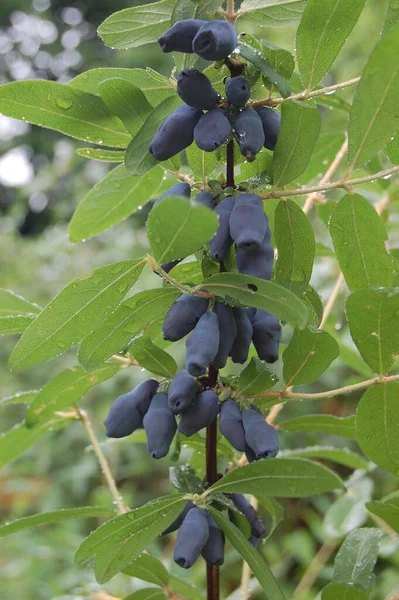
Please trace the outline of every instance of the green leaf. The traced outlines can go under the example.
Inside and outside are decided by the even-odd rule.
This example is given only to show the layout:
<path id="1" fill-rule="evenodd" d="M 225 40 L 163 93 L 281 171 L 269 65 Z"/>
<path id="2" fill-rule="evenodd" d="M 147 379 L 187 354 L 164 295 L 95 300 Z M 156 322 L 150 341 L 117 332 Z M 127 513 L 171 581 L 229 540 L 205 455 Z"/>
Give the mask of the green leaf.
<path id="1" fill-rule="evenodd" d="M 298 417 L 285 421 L 279 423 L 279 429 L 291 431 L 310 432 L 316 432 L 331 435 L 339 435 L 356 441 L 355 415 L 346 418 L 325 414 L 316 414 L 314 415 L 306 415 Z"/>
<path id="2" fill-rule="evenodd" d="M 130 141 L 130 137 L 125 128 L 118 118 L 113 116 L 100 98 L 57 82 L 49 81 L 31 80 L 33 81 L 20 81 L 2 85 L 0 89 L 0 114 L 58 131 L 77 139 L 115 147 L 125 148 Z"/>
<path id="3" fill-rule="evenodd" d="M 399 492 L 397 491 L 384 498 L 380 501 L 368 502 L 366 505 L 367 509 L 372 513 L 382 519 L 394 530 L 399 533 Z"/>
<path id="4" fill-rule="evenodd" d="M 186 262 L 180 263 L 170 271 L 173 277 L 178 281 L 184 283 L 190 283 L 194 285 L 201 283 L 203 279 L 202 271 L 201 267 L 201 263 L 197 261 Z M 163 283 L 167 287 L 170 285 L 166 282 Z"/>
<path id="5" fill-rule="evenodd" d="M 20 423 L 0 436 L 0 469 L 16 459 L 32 446 L 35 442 L 48 433 L 65 427 L 71 421 L 64 418 L 42 423 L 36 427 L 30 429 L 26 427 L 24 423 Z"/>
<path id="6" fill-rule="evenodd" d="M 390 141 L 384 149 L 385 154 L 394 165 L 399 165 L 399 135 L 397 134 L 394 138 L 394 139 Z"/>
<path id="7" fill-rule="evenodd" d="M 383 534 L 382 530 L 375 528 L 360 528 L 347 536 L 334 561 L 334 581 L 348 585 L 360 592 L 370 592 L 373 586 L 374 580 L 373 570 L 377 560 L 380 540 Z"/>
<path id="8" fill-rule="evenodd" d="M 106 582 L 133 561 L 148 545 L 154 539 L 175 519 L 184 507 L 186 500 L 183 495 L 175 495 L 160 498 L 141 507 L 112 519 L 90 534 L 77 551 L 76 558 L 77 565 L 83 562 L 97 554 L 97 575 L 101 583 Z"/>
<path id="9" fill-rule="evenodd" d="M 232 273 L 224 273 L 212 276 L 204 281 L 201 287 L 235 305 L 250 306 L 268 311 L 280 319 L 301 327 L 305 327 L 308 319 L 308 311 L 305 304 L 295 295 L 290 291 L 283 287 L 271 281 L 265 281 L 254 277 Z"/>
<path id="10" fill-rule="evenodd" d="M 26 423 L 29 428 L 35 426 L 40 422 L 52 418 L 55 412 L 63 409 L 76 403 L 89 389 L 102 382 L 110 378 L 120 369 L 120 365 L 103 365 L 97 369 L 88 373 L 79 367 L 75 366 L 60 373 L 50 380 L 38 393 L 30 405 L 26 417 Z"/>
<path id="11" fill-rule="evenodd" d="M 236 493 L 246 493 L 256 495 L 257 492 L 267 496 L 286 497 L 306 497 L 341 488 L 343 484 L 337 475 L 328 469 L 318 464 L 302 459 L 278 458 L 257 461 L 238 468 L 230 472 L 217 482 L 209 489 L 213 492 Z"/>
<path id="12" fill-rule="evenodd" d="M 169 469 L 169 479 L 171 484 L 182 493 L 200 493 L 202 486 L 201 480 L 197 477 L 194 469 L 188 465 L 181 465 L 183 466 L 171 467 Z"/>
<path id="13" fill-rule="evenodd" d="M 316 380 L 324 373 L 331 363 L 339 354 L 339 347 L 335 339 L 325 331 L 311 328 L 307 328 L 301 331 L 296 329 L 290 343 L 283 353 L 284 372 L 284 379 L 287 386 L 309 383 Z"/>
<path id="14" fill-rule="evenodd" d="M 269 513 L 271 521 L 271 526 L 265 539 L 269 539 L 273 534 L 279 525 L 282 521 L 284 517 L 284 508 L 273 498 L 269 496 L 263 496 L 258 493 L 256 497 L 262 507 Z"/>
<path id="15" fill-rule="evenodd" d="M 273 174 L 273 184 L 275 188 L 284 186 L 303 174 L 309 163 L 320 131 L 321 119 L 320 112 L 313 106 L 292 100 L 283 103 L 281 107 L 281 128 L 275 150 L 273 156 L 273 162 L 272 166 Z"/>
<path id="16" fill-rule="evenodd" d="M 0 335 L 4 335 L 19 334 L 24 332 L 34 319 L 36 317 L 32 316 L 16 316 L 0 317 Z"/>
<path id="17" fill-rule="evenodd" d="M 360 471 L 355 471 L 352 476 L 346 483 L 346 493 L 342 495 L 330 505 L 324 516 L 323 523 L 323 534 L 326 539 L 341 539 L 352 531 L 360 527 L 367 521 L 368 517 L 365 502 L 371 499 L 371 495 L 373 490 L 373 483 L 371 479 L 364 476 L 364 470 Z"/>
<path id="18" fill-rule="evenodd" d="M 173 591 L 179 595 L 181 595 L 189 600 L 204 600 L 204 596 L 202 592 L 196 587 L 192 584 L 186 580 L 183 580 L 172 574 L 169 574 L 169 585 Z"/>
<path id="19" fill-rule="evenodd" d="M 399 476 L 399 437 L 398 433 L 399 411 L 398 395 L 399 391 L 399 382 L 382 383 L 369 388 L 362 397 L 358 405 L 356 417 L 357 439 L 360 447 L 366 456 L 382 468 Z"/>
<path id="20" fill-rule="evenodd" d="M 398 288 L 382 289 L 365 289 L 357 290 L 350 295 L 346 302 L 346 313 L 352 338 L 366 363 L 376 372 L 384 375 L 394 363 L 394 357 L 399 354 L 399 329 L 393 325 L 398 317 L 399 305 L 399 292 Z"/>
<path id="21" fill-rule="evenodd" d="M 399 93 L 399 65 L 397 59 L 399 52 L 399 27 L 395 27 L 386 35 L 380 41 L 371 55 L 356 90 L 351 110 L 348 129 L 349 143 L 349 158 L 352 168 L 357 168 L 365 164 L 376 155 L 378 151 L 382 149 L 399 128 L 399 121 L 397 113 L 397 100 Z"/>
<path id="22" fill-rule="evenodd" d="M 399 24 L 399 7 L 398 0 L 390 0 L 389 3 L 387 12 L 382 33 L 383 36 Z"/>
<path id="23" fill-rule="evenodd" d="M 274 275 L 275 281 L 297 293 L 303 293 L 307 288 L 312 272 L 316 244 L 313 229 L 307 217 L 301 208 L 293 200 L 279 201 L 275 214 L 275 229 L 274 233 L 278 254 Z"/>
<path id="24" fill-rule="evenodd" d="M 353 370 L 362 375 L 368 380 L 372 375 L 372 371 L 368 365 L 364 361 L 355 348 L 351 348 L 346 346 L 340 340 L 340 351 L 339 360 L 349 367 Z"/>
<path id="25" fill-rule="evenodd" d="M 297 33 L 296 42 L 298 66 L 301 77 L 306 89 L 311 90 L 321 81 L 330 68 L 356 23 L 365 4 L 365 0 L 353 0 L 349 3 L 345 0 L 324 0 L 320 2 L 316 0 L 308 0 Z"/>
<path id="26" fill-rule="evenodd" d="M 136 591 L 124 598 L 124 600 L 166 600 L 166 596 L 165 593 L 157 588 L 144 588 Z"/>
<path id="27" fill-rule="evenodd" d="M 111 112 L 120 118 L 129 133 L 133 136 L 137 133 L 152 110 L 152 106 L 148 101 L 142 91 L 131 83 L 121 78 L 112 78 L 101 83 L 98 88 L 100 96 Z"/>
<path id="28" fill-rule="evenodd" d="M 21 296 L 9 290 L 4 289 L 0 289 L 0 318 L 12 316 L 31 315 L 37 314 L 41 310 L 39 306 L 26 300 Z"/>
<path id="29" fill-rule="evenodd" d="M 209 16 L 220 8 L 220 0 L 177 0 L 173 8 L 171 23 L 173 24 L 179 20 L 190 19 L 209 19 Z"/>
<path id="30" fill-rule="evenodd" d="M 217 524 L 225 534 L 227 538 L 247 563 L 251 570 L 254 574 L 262 587 L 266 600 L 284 600 L 284 596 L 279 587 L 273 575 L 263 557 L 249 542 L 237 527 L 232 523 L 222 516 L 222 514 L 214 508 L 210 507 L 210 511 Z"/>
<path id="31" fill-rule="evenodd" d="M 219 163 L 215 152 L 204 152 L 194 144 L 193 144 L 186 149 L 187 159 L 195 177 L 203 181 L 212 173 Z"/>
<path id="32" fill-rule="evenodd" d="M 301 18 L 302 13 L 305 8 L 307 0 L 281 0 L 276 2 L 273 0 L 244 0 L 238 12 L 238 16 L 243 18 L 247 21 L 261 27 L 284 27 L 298 23 Z"/>
<path id="33" fill-rule="evenodd" d="M 79 75 L 70 81 L 68 85 L 89 93 L 95 95 L 99 95 L 99 87 L 102 82 L 115 77 L 123 79 L 128 82 L 137 87 L 143 92 L 147 99 L 153 106 L 157 106 L 167 97 L 175 94 L 176 82 L 163 76 L 148 67 L 146 69 L 134 68 L 135 69 L 119 68 L 100 68 L 87 71 Z"/>
<path id="34" fill-rule="evenodd" d="M 278 381 L 278 377 L 257 357 L 252 357 L 248 365 L 244 368 L 239 377 L 236 385 L 238 390 L 244 395 L 249 396 L 253 396 L 270 388 Z"/>
<path id="35" fill-rule="evenodd" d="M 143 291 L 124 301 L 116 310 L 84 339 L 79 348 L 79 361 L 87 370 L 101 364 L 113 354 L 123 350 L 131 341 L 136 336 L 152 323 L 163 317 L 173 302 L 181 295 L 180 291 L 174 288 L 167 288 Z"/>
<path id="36" fill-rule="evenodd" d="M 314 149 L 311 160 L 308 165 L 305 171 L 297 180 L 300 185 L 304 185 L 317 178 L 319 179 L 321 174 L 326 170 L 326 166 L 332 163 L 335 157 L 345 141 L 345 135 L 342 133 L 322 133 L 319 136 Z"/>
<path id="37" fill-rule="evenodd" d="M 184 258 L 198 250 L 210 240 L 218 228 L 218 220 L 215 213 L 206 207 L 179 197 L 168 197 L 158 204 L 151 210 L 147 223 L 147 232 L 149 241 L 156 260 L 160 263 L 166 262 L 178 258 Z"/>
<path id="38" fill-rule="evenodd" d="M 295 60 L 292 54 L 287 50 L 274 46 L 271 44 L 262 40 L 261 45 L 262 55 L 270 66 L 275 71 L 286 80 L 289 81 L 295 68 Z M 267 89 L 274 90 L 274 84 L 270 83 L 267 77 L 264 77 L 263 82 Z"/>
<path id="39" fill-rule="evenodd" d="M 245 182 L 253 186 L 259 192 L 259 186 L 261 186 L 265 183 L 269 184 L 271 181 L 271 168 L 273 153 L 266 149 L 262 149 L 257 156 L 255 161 L 249 163 L 245 162 L 239 164 L 239 174 L 235 175 L 235 179 L 236 183 Z"/>
<path id="40" fill-rule="evenodd" d="M 290 96 L 291 92 L 291 87 L 287 81 L 277 72 L 276 72 L 262 56 L 260 52 L 258 52 L 250 45 L 242 41 L 240 41 L 238 45 L 240 55 L 254 65 L 260 72 L 266 78 L 276 87 L 284 98 Z"/>
<path id="41" fill-rule="evenodd" d="M 161 561 L 154 557 L 148 554 L 142 554 L 133 562 L 128 565 L 123 571 L 123 573 L 162 587 L 168 584 L 169 578 L 168 572 Z"/>
<path id="42" fill-rule="evenodd" d="M 139 338 L 129 347 L 128 352 L 136 359 L 140 366 L 157 375 L 168 378 L 172 378 L 176 373 L 177 369 L 177 365 L 173 357 L 153 343 L 149 337 L 145 336 Z"/>
<path id="43" fill-rule="evenodd" d="M 149 152 L 149 146 L 159 127 L 163 122 L 167 116 L 181 104 L 180 98 L 175 94 L 171 97 L 168 97 L 150 113 L 143 125 L 130 143 L 126 151 L 125 158 L 125 163 L 127 171 L 132 175 L 143 175 L 159 163 Z"/>
<path id="44" fill-rule="evenodd" d="M 0 408 L 7 405 L 12 404 L 19 404 L 17 403 L 25 404 L 29 404 L 35 397 L 39 392 L 39 390 L 31 390 L 19 392 L 11 396 L 5 397 L 0 400 Z"/>
<path id="45" fill-rule="evenodd" d="M 338 598 L 341 600 L 369 600 L 369 594 L 367 593 L 359 592 L 349 585 L 335 583 L 331 582 L 322 591 L 321 596 L 321 600 L 337 600 Z"/>
<path id="46" fill-rule="evenodd" d="M 120 163 L 124 161 L 125 152 L 117 150 L 110 150 L 99 148 L 80 148 L 75 151 L 78 155 L 88 159 L 95 160 L 103 162 L 116 163 Z"/>
<path id="47" fill-rule="evenodd" d="M 96 269 L 89 275 L 84 278 L 76 280 L 64 288 L 42 311 L 26 330 L 15 347 L 10 359 L 10 365 L 12 369 L 26 369 L 46 361 L 64 352 L 74 345 L 105 319 L 117 305 L 138 278 L 146 261 L 141 259 L 120 262 Z"/>
<path id="48" fill-rule="evenodd" d="M 149 43 L 156 42 L 162 33 L 169 27 L 172 8 L 174 4 L 174 0 L 162 0 L 159 2 L 138 6 L 131 7 L 114 13 L 103 22 L 99 27 L 97 31 L 104 43 L 114 49 L 123 49 L 138 47 Z"/>
<path id="49" fill-rule="evenodd" d="M 368 463 L 362 458 L 359 455 L 352 452 L 346 448 L 336 448 L 332 446 L 309 446 L 309 447 L 290 450 L 282 453 L 282 455 L 290 458 L 297 457 L 326 460 L 346 466 L 354 470 L 359 469 L 368 470 Z"/>
<path id="50" fill-rule="evenodd" d="M 72 242 L 79 242 L 98 234 L 120 222 L 149 201 L 158 188 L 162 180 L 163 172 L 161 168 L 157 167 L 144 176 L 131 176 L 126 170 L 124 165 L 120 165 L 107 174 L 105 178 L 96 184 L 89 192 L 78 206 L 69 224 L 69 237 Z"/>
<path id="51" fill-rule="evenodd" d="M 0 537 L 2 537 L 24 530 L 44 524 L 55 523 L 68 520 L 80 518 L 87 518 L 109 516 L 114 514 L 114 512 L 108 509 L 101 507 L 80 507 L 76 508 L 62 509 L 45 513 L 42 513 L 18 519 L 10 523 L 0 526 Z"/>
<path id="52" fill-rule="evenodd" d="M 358 194 L 348 194 L 341 199 L 331 214 L 330 223 L 330 232 L 334 245 L 337 257 L 346 282 L 350 290 L 372 286 L 391 286 L 393 279 L 393 264 L 392 259 L 386 251 L 385 242 L 388 236 L 383 221 L 374 208 L 367 200 Z"/>
<path id="53" fill-rule="evenodd" d="M 309 318 L 309 324 L 317 328 L 320 324 L 322 320 L 323 314 L 323 306 L 321 298 L 314 288 L 307 286 L 306 290 L 302 298 L 307 305 L 310 311 Z"/>

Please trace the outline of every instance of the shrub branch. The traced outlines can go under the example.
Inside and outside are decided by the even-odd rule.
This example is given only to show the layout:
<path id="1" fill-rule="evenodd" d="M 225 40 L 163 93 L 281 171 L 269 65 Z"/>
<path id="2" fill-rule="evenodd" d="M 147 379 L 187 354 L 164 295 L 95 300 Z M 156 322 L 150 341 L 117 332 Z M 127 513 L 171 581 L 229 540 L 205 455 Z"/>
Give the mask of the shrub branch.
<path id="1" fill-rule="evenodd" d="M 76 406 L 76 412 L 86 431 L 94 450 L 101 468 L 101 470 L 104 475 L 107 486 L 113 498 L 118 514 L 122 514 L 128 511 L 124 504 L 114 478 L 109 464 L 100 446 L 96 437 L 91 423 L 86 412 Z"/>

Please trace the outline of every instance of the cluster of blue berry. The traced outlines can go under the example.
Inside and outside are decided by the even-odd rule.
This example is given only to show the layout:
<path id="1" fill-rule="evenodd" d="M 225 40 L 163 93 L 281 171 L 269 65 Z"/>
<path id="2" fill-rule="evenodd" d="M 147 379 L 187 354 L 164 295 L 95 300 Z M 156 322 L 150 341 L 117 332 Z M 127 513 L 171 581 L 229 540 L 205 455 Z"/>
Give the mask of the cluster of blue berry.
<path id="1" fill-rule="evenodd" d="M 180 74 L 177 81 L 177 92 L 184 103 L 168 116 L 159 128 L 150 145 L 150 151 L 156 160 L 167 160 L 188 147 L 194 141 L 199 148 L 207 152 L 214 151 L 227 141 L 233 131 L 241 152 L 250 163 L 263 147 L 274 150 L 280 126 L 280 115 L 268 107 L 254 109 L 246 105 L 250 97 L 250 85 L 245 77 L 237 75 L 228 80 L 225 89 L 225 99 L 215 90 L 207 76 L 196 69 L 185 69 Z M 237 46 L 237 34 L 235 28 L 226 21 L 204 21 L 192 19 L 178 22 L 159 39 L 160 46 L 164 52 L 176 52 L 195 53 L 206 60 L 215 61 L 224 60 Z"/>
<path id="2" fill-rule="evenodd" d="M 225 366 L 229 357 L 233 362 L 243 364 L 248 360 L 251 341 L 260 359 L 273 364 L 278 358 L 281 327 L 277 318 L 263 310 L 233 306 L 199 295 L 183 293 L 167 312 L 162 327 L 164 339 L 173 342 L 186 338 L 186 369 L 181 371 L 167 384 L 150 379 L 140 384 L 132 391 L 119 397 L 113 404 L 105 421 L 107 437 L 124 437 L 143 427 L 146 433 L 148 450 L 154 459 L 166 456 L 177 430 L 187 438 L 214 423 L 220 413 L 219 430 L 237 452 L 245 452 L 248 462 L 275 457 L 278 451 L 278 437 L 275 428 L 268 424 L 258 408 L 240 401 L 234 396 L 219 402 L 217 372 Z M 280 126 L 279 114 L 268 108 L 253 109 L 246 106 L 250 96 L 250 85 L 242 75 L 231 76 L 225 87 L 227 99 L 222 99 L 204 74 L 195 69 L 185 69 L 178 76 L 177 91 L 184 103 L 163 122 L 151 143 L 150 151 L 157 160 L 166 160 L 189 146 L 194 141 L 203 151 L 214 151 L 229 139 L 233 130 L 241 152 L 251 162 L 263 146 L 271 150 L 275 147 Z M 260 196 L 249 193 L 220 197 L 205 189 L 194 196 L 194 201 L 217 213 L 219 227 L 209 243 L 210 256 L 225 271 L 225 263 L 232 252 L 239 273 L 267 280 L 271 279 L 274 256 L 269 225 Z M 224 558 L 224 535 L 207 509 L 197 507 L 189 500 L 183 511 L 162 535 L 178 530 L 174 559 L 183 568 L 190 568 L 201 554 L 210 566 L 222 565 Z M 224 60 L 237 46 L 237 35 L 233 26 L 225 21 L 186 20 L 178 22 L 159 39 L 162 50 L 195 53 L 208 60 Z M 242 494 L 231 494 L 229 516 L 234 521 L 234 507 L 247 519 L 251 531 L 249 539 L 255 547 L 265 532 L 261 518 Z M 155 205 L 172 196 L 191 199 L 191 186 L 185 182 L 178 182 L 156 200 Z M 163 271 L 170 272 L 180 261 L 176 260 L 162 265 Z M 217 377 L 211 382 L 210 368 Z"/>

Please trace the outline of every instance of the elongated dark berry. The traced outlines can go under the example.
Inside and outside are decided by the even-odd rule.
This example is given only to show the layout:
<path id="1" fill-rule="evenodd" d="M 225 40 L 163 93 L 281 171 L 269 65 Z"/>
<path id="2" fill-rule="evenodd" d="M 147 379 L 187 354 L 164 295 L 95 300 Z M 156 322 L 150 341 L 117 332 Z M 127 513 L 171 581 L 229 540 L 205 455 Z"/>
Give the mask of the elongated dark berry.
<path id="1" fill-rule="evenodd" d="M 209 526 L 207 516 L 207 511 L 194 507 L 188 513 L 178 531 L 176 544 L 174 552 L 174 561 L 181 567 L 186 569 L 191 567 L 198 558 L 209 537 Z"/>
<path id="2" fill-rule="evenodd" d="M 215 392 L 207 390 L 197 395 L 197 396 L 193 403 L 181 416 L 178 428 L 181 433 L 188 437 L 190 436 L 211 424 L 216 418 L 219 412 L 218 398 Z"/>
<path id="3" fill-rule="evenodd" d="M 264 420 L 263 416 L 253 409 L 250 409 L 243 411 L 242 416 L 245 434 L 245 438 L 248 445 L 255 453 L 258 458 L 273 458 L 277 455 L 279 447 L 278 436 L 276 429 L 270 425 Z"/>
<path id="4" fill-rule="evenodd" d="M 230 234 L 230 227 L 229 223 L 230 217 L 236 199 L 232 197 L 228 197 L 224 199 L 216 206 L 215 211 L 218 217 L 218 228 L 215 234 L 209 242 L 211 256 L 214 260 L 219 261 L 226 257 L 233 242 L 233 240 Z"/>
<path id="5" fill-rule="evenodd" d="M 209 537 L 201 553 L 207 563 L 213 566 L 221 566 L 224 561 L 224 549 L 225 537 L 223 532 L 218 526 L 208 511 L 207 515 L 209 527 Z"/>
<path id="6" fill-rule="evenodd" d="M 194 201 L 195 202 L 207 207 L 212 210 L 214 210 L 215 206 L 214 202 L 213 201 L 213 196 L 210 192 L 204 191 L 202 191 L 195 196 Z"/>
<path id="7" fill-rule="evenodd" d="M 166 393 L 160 392 L 153 397 L 149 408 L 143 420 L 144 427 L 147 437 L 147 448 L 152 457 L 158 459 L 164 457 L 168 452 L 177 427 L 175 418 L 169 408 L 168 401 L 168 397 Z"/>
<path id="8" fill-rule="evenodd" d="M 225 89 L 227 98 L 231 104 L 232 104 L 236 107 L 241 108 L 246 104 L 250 97 L 250 86 L 248 80 L 241 76 L 237 76 L 230 79 L 227 83 Z"/>
<path id="9" fill-rule="evenodd" d="M 169 407 L 174 414 L 179 414 L 185 411 L 191 405 L 198 390 L 198 385 L 196 380 L 187 370 L 181 371 L 173 378 L 169 387 L 168 394 Z"/>
<path id="10" fill-rule="evenodd" d="M 187 20 L 178 21 L 159 38 L 158 42 L 163 52 L 168 53 L 174 51 L 185 53 L 193 53 L 193 40 L 199 30 L 206 22 L 206 21 L 194 19 L 185 19 Z"/>
<path id="11" fill-rule="evenodd" d="M 268 229 L 268 222 L 263 210 L 263 205 L 262 200 L 258 195 L 247 193 L 243 193 L 236 197 L 235 203 L 231 213 L 229 223 L 231 236 L 238 247 L 258 247 L 262 244 Z"/>
<path id="12" fill-rule="evenodd" d="M 176 259 L 167 263 L 163 263 L 161 266 L 163 270 L 167 273 L 168 273 L 176 266 L 180 263 L 182 259 Z"/>
<path id="13" fill-rule="evenodd" d="M 104 422 L 106 429 L 106 436 L 113 438 L 121 438 L 129 435 L 137 429 L 142 427 L 142 421 L 144 416 L 148 410 L 152 398 L 157 390 L 159 383 L 152 378 L 141 383 L 130 392 L 119 397 L 114 401 Z"/>
<path id="14" fill-rule="evenodd" d="M 172 341 L 177 341 L 181 339 L 194 329 L 200 318 L 206 312 L 208 305 L 208 299 L 189 294 L 183 294 L 171 307 L 165 317 L 163 324 L 163 335 L 165 340 Z"/>
<path id="15" fill-rule="evenodd" d="M 205 23 L 198 31 L 193 41 L 193 48 L 194 52 L 206 60 L 215 61 L 222 60 L 228 56 L 236 48 L 237 42 L 237 33 L 233 25 L 223 20 L 214 20 Z"/>
<path id="16" fill-rule="evenodd" d="M 198 122 L 202 115 L 202 111 L 186 105 L 180 106 L 168 116 L 160 126 L 149 147 L 149 151 L 157 161 L 161 161 L 169 159 L 192 144 L 194 137 L 194 130 Z"/>
<path id="17" fill-rule="evenodd" d="M 246 158 L 249 163 L 255 160 L 256 154 L 260 151 L 263 146 L 265 138 L 261 119 L 255 110 L 251 108 L 245 108 L 237 117 L 235 122 L 234 129 L 235 136 L 240 148 L 241 153 Z"/>
<path id="18" fill-rule="evenodd" d="M 256 111 L 261 119 L 265 138 L 264 147 L 268 149 L 273 151 L 276 145 L 280 129 L 281 123 L 281 118 L 279 114 L 275 111 L 267 107 L 263 107 L 256 109 Z"/>
<path id="19" fill-rule="evenodd" d="M 217 353 L 219 345 L 219 337 L 218 318 L 214 312 L 206 312 L 201 317 L 191 334 L 187 339 L 186 344 L 186 367 L 189 373 L 195 377 L 205 374 L 206 370 L 213 361 Z"/>
<path id="20" fill-rule="evenodd" d="M 168 197 L 175 196 L 180 196 L 185 197 L 189 199 L 191 194 L 191 190 L 190 185 L 186 182 L 179 182 L 175 184 L 169 189 L 165 192 L 158 198 L 154 204 L 154 206 L 161 202 L 163 200 Z"/>
<path id="21" fill-rule="evenodd" d="M 192 501 L 188 501 L 183 510 L 178 516 L 160 535 L 161 537 L 169 534 L 175 531 L 180 527 L 184 520 L 187 514 L 194 506 L 193 502 Z"/>
<path id="22" fill-rule="evenodd" d="M 237 246 L 236 259 L 237 268 L 240 273 L 257 277 L 266 280 L 270 280 L 273 272 L 274 250 L 270 240 L 270 234 L 267 232 L 260 246 L 251 245 L 249 246 Z"/>
<path id="23" fill-rule="evenodd" d="M 201 110 L 208 110 L 213 108 L 220 100 L 220 95 L 213 87 L 208 77 L 197 69 L 184 69 L 179 75 L 177 82 L 177 92 L 181 99 L 188 105 Z"/>
<path id="24" fill-rule="evenodd" d="M 246 448 L 245 434 L 242 422 L 241 410 L 237 402 L 231 399 L 229 399 L 221 404 L 220 412 L 219 427 L 222 434 L 237 451 L 244 452 Z"/>
<path id="25" fill-rule="evenodd" d="M 220 147 L 229 138 L 231 131 L 231 125 L 227 117 L 224 109 L 220 108 L 213 108 L 203 115 L 200 119 L 194 130 L 194 141 L 199 148 L 207 152 L 213 151 Z"/>
<path id="26" fill-rule="evenodd" d="M 219 344 L 217 353 L 212 363 L 216 369 L 221 369 L 226 365 L 227 359 L 232 348 L 237 331 L 237 327 L 232 308 L 228 305 L 219 302 L 215 302 L 214 311 L 218 317 L 219 335 Z"/>
<path id="27" fill-rule="evenodd" d="M 237 331 L 230 353 L 231 358 L 233 362 L 243 364 L 247 359 L 253 331 L 251 322 L 245 310 L 239 307 L 233 307 L 233 313 L 235 318 Z"/>
<path id="28" fill-rule="evenodd" d="M 251 529 L 251 533 L 254 537 L 259 538 L 263 536 L 266 533 L 265 528 L 261 519 L 256 511 L 253 507 L 248 501 L 243 494 L 233 494 L 232 497 L 233 502 L 238 509 L 247 519 L 250 525 Z"/>
<path id="29" fill-rule="evenodd" d="M 279 346 L 282 331 L 281 326 L 277 318 L 264 311 L 258 309 L 255 313 L 251 320 L 253 328 L 253 333 L 252 340 L 258 355 L 260 359 L 270 363 L 276 362 L 278 360 L 279 352 Z"/>

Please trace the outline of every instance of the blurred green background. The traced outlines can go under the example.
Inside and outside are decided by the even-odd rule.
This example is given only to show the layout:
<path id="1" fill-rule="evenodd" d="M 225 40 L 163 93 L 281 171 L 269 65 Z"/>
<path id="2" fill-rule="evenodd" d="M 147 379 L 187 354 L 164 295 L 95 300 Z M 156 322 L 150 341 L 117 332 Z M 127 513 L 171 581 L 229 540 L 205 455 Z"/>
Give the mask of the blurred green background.
<path id="1" fill-rule="evenodd" d="M 117 226 L 87 242 L 75 245 L 68 241 L 67 224 L 77 204 L 97 181 L 103 178 L 109 168 L 107 164 L 83 159 L 74 153 L 82 144 L 59 134 L 0 116 L 0 284 L 43 306 L 70 281 L 89 272 L 92 268 L 146 253 L 148 247 L 144 229 L 146 211 L 139 212 Z M 2 0 L 0 7 L 0 84 L 15 80 L 42 78 L 65 82 L 87 69 L 107 66 L 136 67 L 150 66 L 169 76 L 173 64 L 171 56 L 164 56 L 156 45 L 120 52 L 106 48 L 96 34 L 96 28 L 110 13 L 133 5 L 127 1 L 87 0 L 73 3 L 45 0 Z M 56 433 L 50 434 L 0 474 L 0 512 L 3 521 L 56 508 L 92 505 L 110 506 L 110 497 L 81 423 L 76 422 Z M 120 599 L 144 584 L 121 574 L 102 588 L 96 583 L 91 570 L 73 566 L 74 552 L 85 535 L 96 526 L 95 521 L 73 521 L 17 534 L 0 540 L 0 597 L 9 600 L 95 600 L 102 589 Z M 272 563 L 288 597 L 327 534 L 336 538 L 362 523 L 371 524 L 363 507 L 374 486 L 376 498 L 392 491 L 391 484 L 379 471 L 367 475 L 356 473 L 350 487 L 353 504 L 340 506 L 332 494 L 308 500 L 284 501 L 285 521 L 262 550 Z M 110 462 L 127 505 L 137 506 L 171 490 L 168 480 L 169 458 L 152 462 L 142 445 L 129 439 L 112 443 L 105 441 L 102 422 L 113 399 L 147 376 L 138 369 L 130 368 L 90 392 L 81 403 L 89 413 L 97 435 Z M 380 34 L 387 4 L 386 0 L 369 0 L 360 20 L 325 81 L 326 86 L 359 75 Z M 10 373 L 6 364 L 16 339 L 5 337 L 0 347 L 1 396 L 9 396 L 21 390 L 38 389 L 51 377 L 77 361 L 73 351 L 26 373 Z M 377 570 L 377 584 L 371 600 L 384 600 L 398 593 L 399 544 L 397 538 L 385 534 Z M 281 419 L 319 410 L 340 415 L 353 414 L 357 396 L 328 400 L 321 406 L 306 402 L 284 407 Z M 338 360 L 311 390 L 334 388 L 365 378 L 359 370 L 352 370 Z M 281 432 L 282 449 L 315 444 L 354 445 L 337 437 Z M 338 268 L 331 258 L 318 256 L 312 285 L 325 297 L 333 283 Z M 295 48 L 295 28 L 254 30 L 241 24 L 239 28 L 293 52 Z M 230 549 L 222 573 L 223 599 L 233 592 L 239 583 L 241 565 L 237 554 Z M 12 405 L 2 409 L 0 432 L 5 431 L 24 418 L 24 407 Z M 172 563 L 172 539 L 154 543 L 151 549 L 175 572 L 182 571 Z M 204 584 L 204 563 L 200 560 L 187 576 L 202 588 Z M 345 130 L 346 112 L 330 115 L 327 127 Z M 149 271 L 141 279 L 136 289 L 160 285 Z M 318 583 L 319 589 L 328 582 L 333 570 L 331 561 L 322 571 Z M 320 221 L 314 222 L 321 243 L 331 245 L 326 230 Z M 362 191 L 374 201 L 384 189 L 374 185 Z M 338 305 L 337 331 L 344 327 L 343 306 Z M 342 97 L 351 99 L 352 89 L 343 91 Z M 342 476 L 351 472 L 341 467 Z M 254 597 L 263 598 L 254 588 Z M 173 354 L 181 357 L 178 347 Z"/>

